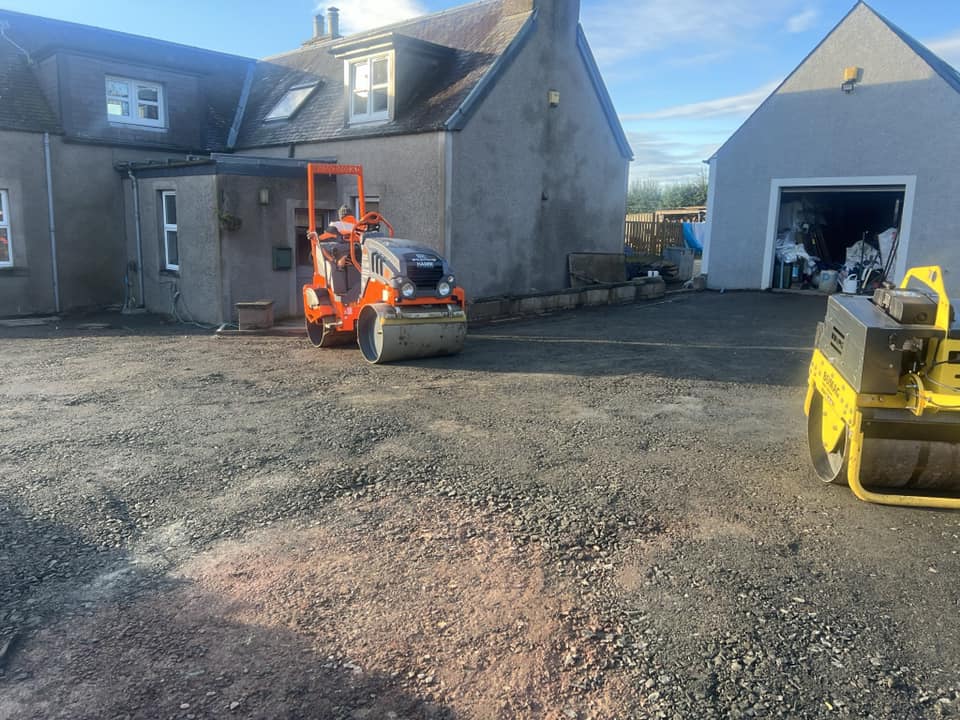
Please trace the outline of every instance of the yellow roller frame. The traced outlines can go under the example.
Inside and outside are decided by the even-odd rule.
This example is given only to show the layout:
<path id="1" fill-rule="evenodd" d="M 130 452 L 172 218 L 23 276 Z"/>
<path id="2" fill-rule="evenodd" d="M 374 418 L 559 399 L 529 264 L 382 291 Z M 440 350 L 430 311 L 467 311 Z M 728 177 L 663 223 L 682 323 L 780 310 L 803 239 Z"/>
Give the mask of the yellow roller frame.
<path id="1" fill-rule="evenodd" d="M 896 395 L 874 394 L 858 394 L 817 348 L 812 358 L 804 407 L 805 414 L 809 416 L 814 393 L 819 392 L 823 400 L 822 441 L 827 452 L 837 445 L 843 430 L 837 431 L 837 425 L 845 425 L 847 432 L 847 483 L 857 498 L 867 502 L 887 505 L 960 510 L 960 498 L 873 492 L 864 487 L 860 480 L 863 439 L 861 408 L 881 408 L 908 409 L 918 416 L 927 411 L 960 412 L 960 394 L 933 392 L 926 389 L 921 378 L 915 375 L 906 376 Z M 933 367 L 930 378 L 939 384 L 938 371 L 942 372 L 951 351 L 960 350 L 960 341 L 949 340 L 950 318 L 950 305 L 942 277 L 942 270 L 939 266 L 914 267 L 907 272 L 900 286 L 906 289 L 911 280 L 918 281 L 936 292 L 938 305 L 935 326 L 944 332 L 944 338 L 936 343 L 928 360 L 928 366 Z"/>

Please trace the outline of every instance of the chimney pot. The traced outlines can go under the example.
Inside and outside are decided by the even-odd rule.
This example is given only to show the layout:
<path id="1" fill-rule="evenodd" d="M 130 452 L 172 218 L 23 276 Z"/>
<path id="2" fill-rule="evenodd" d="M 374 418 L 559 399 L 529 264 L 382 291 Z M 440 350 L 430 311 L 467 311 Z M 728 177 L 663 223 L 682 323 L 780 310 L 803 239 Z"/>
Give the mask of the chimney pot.
<path id="1" fill-rule="evenodd" d="M 322 38 L 325 34 L 325 21 L 323 13 L 316 13 L 313 21 L 314 27 L 313 38 Z"/>
<path id="2" fill-rule="evenodd" d="M 327 10 L 327 21 L 330 37 L 334 39 L 340 37 L 339 28 L 339 11 L 337 7 L 330 6 Z"/>

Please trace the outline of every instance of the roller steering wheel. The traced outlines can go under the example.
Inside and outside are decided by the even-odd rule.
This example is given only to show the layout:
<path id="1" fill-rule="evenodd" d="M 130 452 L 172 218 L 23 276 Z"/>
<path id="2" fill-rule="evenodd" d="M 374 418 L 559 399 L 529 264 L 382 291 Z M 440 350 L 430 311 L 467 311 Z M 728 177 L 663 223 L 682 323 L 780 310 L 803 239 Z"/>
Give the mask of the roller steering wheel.
<path id="1" fill-rule="evenodd" d="M 359 232 L 379 232 L 381 224 L 386 225 L 389 231 L 390 237 L 394 234 L 392 225 L 378 212 L 372 211 L 367 213 L 361 218 L 358 221 L 355 229 Z"/>

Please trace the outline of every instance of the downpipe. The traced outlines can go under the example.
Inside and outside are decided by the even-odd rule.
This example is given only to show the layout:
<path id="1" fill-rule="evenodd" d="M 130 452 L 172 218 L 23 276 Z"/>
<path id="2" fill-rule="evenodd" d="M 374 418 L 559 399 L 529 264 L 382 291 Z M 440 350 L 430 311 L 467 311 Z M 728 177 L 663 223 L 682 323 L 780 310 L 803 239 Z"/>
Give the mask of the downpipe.
<path id="1" fill-rule="evenodd" d="M 48 132 L 44 132 L 43 137 L 46 188 L 47 192 L 49 233 L 51 254 L 52 278 L 52 285 L 54 300 L 55 312 L 59 314 L 61 310 L 56 232 L 54 206 L 51 163 L 50 136 Z"/>
<path id="2" fill-rule="evenodd" d="M 137 178 L 132 170 L 128 170 L 128 176 L 131 181 L 132 185 L 134 208 L 135 233 L 137 257 L 138 289 L 137 307 L 141 308 L 145 307 L 143 265 L 140 198 Z"/>

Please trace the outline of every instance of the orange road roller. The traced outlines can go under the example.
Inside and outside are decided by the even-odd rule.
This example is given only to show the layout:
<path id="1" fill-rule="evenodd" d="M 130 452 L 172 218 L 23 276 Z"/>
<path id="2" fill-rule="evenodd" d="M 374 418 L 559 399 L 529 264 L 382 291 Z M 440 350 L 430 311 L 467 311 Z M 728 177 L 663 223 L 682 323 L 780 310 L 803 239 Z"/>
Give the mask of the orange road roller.
<path id="1" fill-rule="evenodd" d="M 316 347 L 328 347 L 356 341 L 366 361 L 377 363 L 459 353 L 464 346 L 467 324 L 464 293 L 445 259 L 430 247 L 395 237 L 392 225 L 379 213 L 365 211 L 363 173 L 361 166 L 309 163 L 307 172 L 309 208 L 315 207 L 315 178 L 319 175 L 353 175 L 357 178 L 359 217 L 345 217 L 322 233 L 317 232 L 315 217 L 311 215 L 308 236 L 311 246 L 314 269 L 312 282 L 302 288 L 307 336 Z"/>

